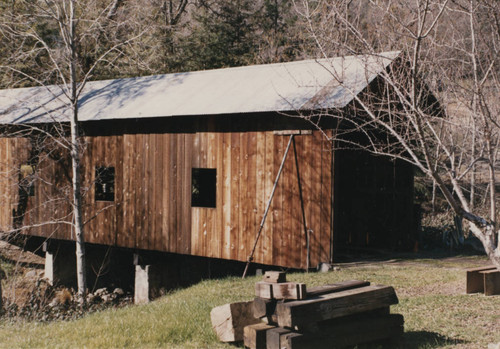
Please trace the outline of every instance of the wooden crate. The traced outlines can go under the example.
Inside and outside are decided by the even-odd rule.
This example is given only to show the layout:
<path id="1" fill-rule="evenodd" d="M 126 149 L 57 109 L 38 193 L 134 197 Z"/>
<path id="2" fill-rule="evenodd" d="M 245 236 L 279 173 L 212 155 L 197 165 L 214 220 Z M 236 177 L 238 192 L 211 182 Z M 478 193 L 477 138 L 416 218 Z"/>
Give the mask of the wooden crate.
<path id="1" fill-rule="evenodd" d="M 488 295 L 495 294 L 499 294 L 498 291 L 494 293 L 497 288 L 500 287 L 498 284 L 500 281 L 496 281 L 498 278 L 495 272 L 498 272 L 494 265 L 484 267 L 472 268 L 466 270 L 466 294 L 476 293 L 480 293 L 485 292 L 485 285 L 487 284 L 488 292 L 487 290 Z"/>

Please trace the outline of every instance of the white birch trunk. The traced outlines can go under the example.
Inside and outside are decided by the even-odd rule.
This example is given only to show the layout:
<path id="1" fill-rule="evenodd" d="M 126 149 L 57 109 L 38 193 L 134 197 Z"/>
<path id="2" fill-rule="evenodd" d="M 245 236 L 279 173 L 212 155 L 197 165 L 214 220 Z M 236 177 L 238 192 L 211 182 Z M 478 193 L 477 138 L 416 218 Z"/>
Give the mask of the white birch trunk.
<path id="1" fill-rule="evenodd" d="M 70 20 L 69 35 L 71 56 L 70 63 L 70 81 L 72 112 L 72 117 L 70 122 L 71 142 L 70 152 L 72 164 L 72 178 L 73 200 L 73 220 L 76 244 L 76 253 L 77 283 L 78 293 L 83 301 L 87 289 L 86 276 L 86 271 L 85 244 L 82 215 L 81 177 L 80 168 L 79 135 L 78 112 L 77 80 L 76 71 L 76 62 L 77 58 L 76 54 L 75 35 L 74 0 L 70 1 Z"/>

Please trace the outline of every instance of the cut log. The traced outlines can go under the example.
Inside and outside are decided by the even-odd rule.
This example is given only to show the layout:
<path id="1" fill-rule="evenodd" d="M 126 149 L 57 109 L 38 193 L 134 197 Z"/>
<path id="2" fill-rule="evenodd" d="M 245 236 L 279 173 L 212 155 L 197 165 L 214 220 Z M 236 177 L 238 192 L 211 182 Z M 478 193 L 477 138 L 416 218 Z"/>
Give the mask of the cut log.
<path id="1" fill-rule="evenodd" d="M 339 348 L 387 339 L 400 337 L 404 331 L 404 319 L 402 315 L 398 314 L 392 314 L 379 317 L 368 317 L 364 319 L 358 319 L 349 321 L 345 321 L 330 328 L 324 329 L 322 333 L 318 334 L 299 333 L 293 332 L 283 334 L 280 339 L 280 348 L 293 349 L 308 349 Z"/>
<path id="2" fill-rule="evenodd" d="M 321 321 L 387 307 L 393 304 L 397 304 L 398 300 L 393 288 L 389 286 L 372 285 L 364 287 L 333 293 L 318 296 L 310 299 L 294 301 L 277 304 L 276 311 L 279 326 L 293 328 L 296 326 L 302 326 L 308 323 Z"/>
<path id="3" fill-rule="evenodd" d="M 273 326 L 262 323 L 256 323 L 258 324 L 249 325 L 244 327 L 244 343 L 245 347 L 252 349 L 266 349 L 267 331 L 276 328 Z"/>
<path id="4" fill-rule="evenodd" d="M 263 277 L 263 281 L 273 283 L 281 283 L 286 282 L 286 274 L 285 272 L 271 271 L 266 271 Z"/>
<path id="5" fill-rule="evenodd" d="M 307 288 L 307 296 L 308 298 L 317 296 L 330 293 L 338 292 L 351 289 L 368 286 L 370 285 L 370 282 L 366 281 L 352 280 L 341 282 L 340 283 L 324 285 L 315 287 Z"/>
<path id="6" fill-rule="evenodd" d="M 225 342 L 237 342 L 243 340 L 244 327 L 248 325 L 259 323 L 261 321 L 253 316 L 253 302 L 249 301 L 250 302 L 242 302 L 227 304 L 213 308 L 210 314 L 211 318 L 212 326 L 220 341 Z"/>
<path id="7" fill-rule="evenodd" d="M 479 272 L 490 270 L 495 270 L 496 268 L 492 265 L 488 266 L 468 269 L 466 271 L 466 293 L 469 294 L 473 293 L 484 292 L 484 276 Z"/>
<path id="8" fill-rule="evenodd" d="M 304 299 L 306 296 L 306 285 L 302 283 L 287 282 L 281 283 L 271 283 L 262 281 L 255 284 L 255 293 L 256 297 L 267 299 L 290 299 L 295 300 Z"/>
<path id="9" fill-rule="evenodd" d="M 484 294 L 487 296 L 495 295 L 499 295 L 500 293 L 500 271 L 494 269 L 492 270 L 480 271 L 480 273 L 483 277 L 484 285 Z"/>

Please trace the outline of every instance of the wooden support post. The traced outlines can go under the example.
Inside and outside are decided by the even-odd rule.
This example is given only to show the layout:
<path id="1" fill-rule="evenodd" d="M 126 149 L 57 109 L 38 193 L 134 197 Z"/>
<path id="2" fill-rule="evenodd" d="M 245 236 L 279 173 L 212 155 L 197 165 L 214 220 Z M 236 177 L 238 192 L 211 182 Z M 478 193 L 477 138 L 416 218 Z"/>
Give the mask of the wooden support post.
<path id="1" fill-rule="evenodd" d="M 69 248 L 75 246 L 71 243 L 57 243 L 51 240 L 51 244 L 43 244 L 43 249 L 45 253 L 45 260 L 44 273 L 45 277 L 51 285 L 64 285 L 70 287 L 74 287 L 76 284 L 76 271 L 75 267 L 76 263 L 76 257 L 73 249 Z"/>
<path id="2" fill-rule="evenodd" d="M 244 331 L 244 343 L 245 347 L 252 349 L 266 349 L 267 345 L 266 344 L 267 335 L 267 331 L 276 327 L 262 323 L 257 323 L 257 324 L 245 326 Z"/>
<path id="3" fill-rule="evenodd" d="M 482 271 L 492 270 L 496 268 L 492 265 L 490 266 L 482 267 L 467 269 L 466 272 L 466 293 L 469 294 L 473 293 L 484 292 L 484 279 L 483 274 L 479 273 Z"/>
<path id="4" fill-rule="evenodd" d="M 499 295 L 500 293 L 500 271 L 499 271 L 495 269 L 491 270 L 482 271 L 479 273 L 483 276 L 484 288 L 484 294 L 487 296 L 495 295 Z"/>

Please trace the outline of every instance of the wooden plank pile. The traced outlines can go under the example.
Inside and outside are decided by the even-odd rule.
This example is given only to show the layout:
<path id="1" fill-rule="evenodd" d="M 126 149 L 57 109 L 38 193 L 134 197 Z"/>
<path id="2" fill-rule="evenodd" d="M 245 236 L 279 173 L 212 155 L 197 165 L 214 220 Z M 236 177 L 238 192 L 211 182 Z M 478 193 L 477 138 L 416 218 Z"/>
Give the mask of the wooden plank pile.
<path id="1" fill-rule="evenodd" d="M 309 288 L 303 283 L 286 282 L 286 273 L 276 272 L 266 272 L 263 281 L 257 282 L 255 286 L 256 297 L 252 303 L 253 316 L 245 315 L 247 319 L 242 321 L 240 314 L 226 312 L 222 318 L 239 318 L 238 323 L 249 321 L 243 329 L 243 340 L 246 347 L 253 349 L 265 348 L 269 349 L 338 348 L 376 341 L 393 339 L 402 335 L 404 322 L 403 316 L 398 314 L 390 314 L 390 306 L 399 302 L 393 288 L 389 286 L 373 285 L 366 281 L 347 281 L 335 284 Z M 214 314 L 220 312 L 212 309 L 212 323 L 221 341 L 224 334 L 219 332 L 220 328 L 214 321 Z"/>
<path id="2" fill-rule="evenodd" d="M 488 266 L 468 269 L 466 271 L 466 294 L 477 293 L 483 293 L 488 296 L 493 295 L 500 295 L 500 271 L 496 269 L 496 267 L 492 265 Z"/>

